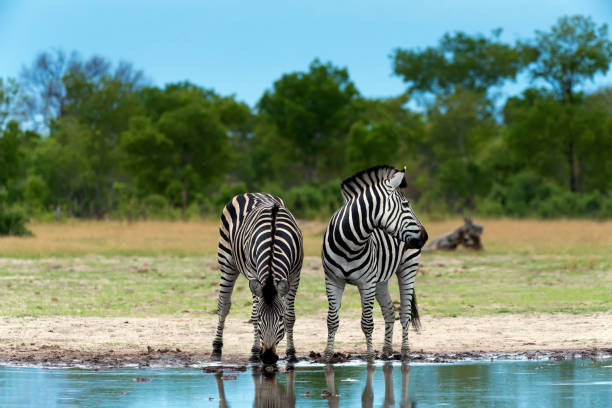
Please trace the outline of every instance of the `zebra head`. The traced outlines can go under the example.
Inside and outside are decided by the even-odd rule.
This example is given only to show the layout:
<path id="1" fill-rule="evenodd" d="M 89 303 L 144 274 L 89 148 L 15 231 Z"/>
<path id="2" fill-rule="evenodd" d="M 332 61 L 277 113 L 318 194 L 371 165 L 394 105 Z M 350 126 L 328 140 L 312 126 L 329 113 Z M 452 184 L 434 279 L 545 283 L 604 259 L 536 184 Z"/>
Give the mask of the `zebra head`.
<path id="1" fill-rule="evenodd" d="M 398 239 L 406 243 L 409 248 L 416 249 L 422 248 L 428 239 L 428 235 L 423 225 L 413 211 L 408 200 L 398 189 L 405 186 L 405 166 L 402 171 L 398 171 L 389 178 L 382 181 L 382 205 L 378 217 L 378 223 L 379 227 Z"/>
<path id="2" fill-rule="evenodd" d="M 258 327 L 262 344 L 262 348 L 260 358 L 264 364 L 275 364 L 278 360 L 278 356 L 276 353 L 276 348 L 278 344 L 283 338 L 285 334 L 285 311 L 286 307 L 285 298 L 289 290 L 288 280 L 282 279 L 275 284 L 271 273 L 263 285 L 256 279 L 250 281 L 249 285 L 253 295 L 258 298 L 255 309 L 254 315 L 258 322 Z"/>

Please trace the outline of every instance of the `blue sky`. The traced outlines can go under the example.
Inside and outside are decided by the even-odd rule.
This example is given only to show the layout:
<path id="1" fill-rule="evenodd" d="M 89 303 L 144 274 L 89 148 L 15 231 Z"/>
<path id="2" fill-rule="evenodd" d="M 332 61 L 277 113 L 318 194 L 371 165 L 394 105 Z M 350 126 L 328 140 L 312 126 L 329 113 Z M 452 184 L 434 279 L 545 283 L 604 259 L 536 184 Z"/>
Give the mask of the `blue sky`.
<path id="1" fill-rule="evenodd" d="M 31 62 L 39 51 L 55 48 L 79 51 L 84 58 L 96 53 L 115 61 L 123 59 L 144 70 L 148 78 L 157 85 L 186 79 L 224 94 L 235 94 L 238 99 L 254 105 L 265 90 L 284 73 L 306 69 L 315 57 L 347 68 L 361 93 L 369 97 L 393 96 L 402 92 L 404 87 L 400 79 L 391 75 L 390 53 L 397 47 L 407 48 L 434 45 L 445 32 L 488 33 L 497 26 L 504 29 L 503 39 L 508 41 L 531 37 L 536 29 L 547 30 L 561 15 L 588 14 L 598 23 L 612 23 L 612 0 L 428 0 L 377 0 L 246 1 L 226 0 L 222 1 L 96 0 L 0 0 L 0 77 L 17 77 L 22 66 Z M 592 87 L 612 85 L 612 73 L 600 76 Z M 505 92 L 510 94 L 521 88 L 521 84 L 504 87 Z"/>

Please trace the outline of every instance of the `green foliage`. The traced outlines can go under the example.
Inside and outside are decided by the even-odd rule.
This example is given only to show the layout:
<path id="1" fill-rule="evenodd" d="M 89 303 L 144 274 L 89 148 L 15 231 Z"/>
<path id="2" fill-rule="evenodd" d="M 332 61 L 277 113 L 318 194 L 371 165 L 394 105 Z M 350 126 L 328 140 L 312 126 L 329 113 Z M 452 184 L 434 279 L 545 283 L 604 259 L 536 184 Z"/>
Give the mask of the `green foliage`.
<path id="1" fill-rule="evenodd" d="M 24 195 L 24 199 L 29 209 L 30 213 L 36 213 L 44 210 L 48 197 L 49 191 L 45 182 L 41 176 L 34 174 L 28 176 L 25 182 Z"/>
<path id="2" fill-rule="evenodd" d="M 156 194 L 152 194 L 146 197 L 145 197 L 142 203 L 143 208 L 143 212 L 144 218 L 149 219 L 166 219 L 173 218 L 172 215 L 171 208 L 168 201 L 164 196 Z"/>
<path id="3" fill-rule="evenodd" d="M 339 188 L 339 180 L 335 180 L 324 185 L 308 184 L 292 188 L 282 195 L 288 207 L 297 218 L 323 218 L 328 216 L 338 208 L 342 204 L 342 200 Z"/>
<path id="4" fill-rule="evenodd" d="M 358 91 L 350 78 L 347 70 L 334 67 L 331 63 L 323 64 L 318 60 L 314 60 L 311 64 L 308 72 L 296 72 L 284 75 L 274 83 L 273 90 L 266 91 L 259 102 L 258 106 L 264 120 L 270 121 L 277 134 L 289 142 L 291 149 L 288 153 L 296 164 L 301 165 L 304 179 L 311 182 L 319 180 L 321 172 L 331 169 L 338 170 L 342 164 L 337 155 L 332 161 L 329 156 L 336 152 L 341 152 L 343 143 L 351 123 L 352 113 L 352 102 L 358 97 Z"/>
<path id="5" fill-rule="evenodd" d="M 233 195 L 251 190 L 278 194 L 300 218 L 327 217 L 341 204 L 339 181 L 372 165 L 389 164 L 406 168 L 406 192 L 420 211 L 441 215 L 470 212 L 499 216 L 534 217 L 612 217 L 612 182 L 612 89 L 601 89 L 590 93 L 580 92 L 585 82 L 608 71 L 612 53 L 606 25 L 596 25 L 589 17 L 563 17 L 548 32 L 537 31 L 532 38 L 511 44 L 500 41 L 501 29 L 486 35 L 457 32 L 444 35 L 437 45 L 421 50 L 397 48 L 393 54 L 393 69 L 408 85 L 397 97 L 374 99 L 361 97 L 347 70 L 315 59 L 305 70 L 281 75 L 262 96 L 255 110 L 231 97 L 185 81 L 164 86 L 148 86 L 141 72 L 124 63 L 114 65 L 98 55 L 84 60 L 76 53 L 42 52 L 17 80 L 0 80 L 0 185 L 6 201 L 4 212 L 22 207 L 30 217 L 54 219 L 58 207 L 62 217 L 113 217 L 129 220 L 144 218 L 199 219 L 217 214 Z M 502 103 L 491 89 L 526 72 L 544 88 L 529 88 Z M 414 102 L 425 102 L 421 112 L 410 110 Z"/>
<path id="6" fill-rule="evenodd" d="M 598 27 L 589 17 L 577 16 L 568 17 L 564 16 L 559 19 L 556 25 L 551 28 L 550 32 L 536 31 L 536 38 L 528 44 L 538 56 L 530 71 L 533 79 L 541 78 L 552 86 L 559 99 L 566 99 L 572 103 L 575 89 L 587 80 L 592 79 L 595 74 L 607 72 L 612 58 L 612 43 L 609 39 L 607 25 L 604 24 Z"/>
<path id="7" fill-rule="evenodd" d="M 122 147 L 127 157 L 125 165 L 130 174 L 135 178 L 141 191 L 165 196 L 169 198 L 172 204 L 186 206 L 191 198 L 191 193 L 218 180 L 221 175 L 228 169 L 231 156 L 231 146 L 226 125 L 221 121 L 220 112 L 224 113 L 228 126 L 238 126 L 241 119 L 240 113 L 228 112 L 227 101 L 220 100 L 215 94 L 186 83 L 167 86 L 163 92 L 156 90 L 146 90 L 148 111 L 152 112 L 152 117 L 144 116 L 136 116 L 131 119 L 128 130 L 122 134 Z M 220 102 L 223 106 L 216 106 Z"/>
<path id="8" fill-rule="evenodd" d="M 412 50 L 396 49 L 392 56 L 394 73 L 409 83 L 409 91 L 437 93 L 444 92 L 451 92 L 457 87 L 478 91 L 485 91 L 507 79 L 514 79 L 517 74 L 532 58 L 532 53 L 520 52 L 521 50 L 499 41 L 501 29 L 493 30 L 492 37 L 486 37 L 482 35 L 471 36 L 459 31 L 453 35 L 446 33 L 436 47 L 429 47 L 423 50 Z"/>
<path id="9" fill-rule="evenodd" d="M 19 110 L 17 106 L 19 95 L 19 87 L 16 81 L 13 79 L 4 80 L 0 77 L 0 131 L 4 129 L 7 121 L 11 115 L 19 114 Z"/>
<path id="10" fill-rule="evenodd" d="M 33 234 L 26 228 L 27 218 L 24 211 L 16 205 L 7 206 L 6 201 L 7 196 L 6 191 L 0 188 L 0 236 L 10 235 L 19 236 L 30 236 Z"/>

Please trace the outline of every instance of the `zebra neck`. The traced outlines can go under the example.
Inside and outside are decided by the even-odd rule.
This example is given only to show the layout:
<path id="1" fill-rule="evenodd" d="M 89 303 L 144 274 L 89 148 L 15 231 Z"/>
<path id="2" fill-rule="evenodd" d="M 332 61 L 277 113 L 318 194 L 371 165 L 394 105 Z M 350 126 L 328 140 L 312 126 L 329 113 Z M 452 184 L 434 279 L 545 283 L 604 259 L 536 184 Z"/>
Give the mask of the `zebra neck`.
<path id="1" fill-rule="evenodd" d="M 351 200 L 344 205 L 337 214 L 337 218 L 333 223 L 332 228 L 335 242 L 340 242 L 346 259 L 355 258 L 360 258 L 364 253 L 368 251 L 371 243 L 371 238 L 375 228 L 373 224 L 372 218 L 367 209 L 360 200 Z"/>

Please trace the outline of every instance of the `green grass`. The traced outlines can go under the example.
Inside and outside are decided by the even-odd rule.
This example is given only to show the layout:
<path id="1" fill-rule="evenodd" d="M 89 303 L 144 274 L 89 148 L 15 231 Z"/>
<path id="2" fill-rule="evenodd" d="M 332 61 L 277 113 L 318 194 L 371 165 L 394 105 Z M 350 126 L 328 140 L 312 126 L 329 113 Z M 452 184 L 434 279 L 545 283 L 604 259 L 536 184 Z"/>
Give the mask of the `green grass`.
<path id="1" fill-rule="evenodd" d="M 155 257 L 90 255 L 70 258 L 0 259 L 0 314 L 4 316 L 35 316 L 58 315 L 87 316 L 155 316 L 159 315 L 198 316 L 215 314 L 219 274 L 214 257 Z M 588 313 L 609 311 L 612 306 L 612 255 L 568 255 L 556 253 L 535 256 L 527 254 L 509 255 L 458 252 L 439 254 L 425 254 L 422 259 L 423 268 L 417 276 L 415 286 L 422 315 L 439 316 L 476 316 L 503 313 L 542 312 Z M 297 316 L 324 315 L 327 307 L 323 274 L 318 258 L 306 258 L 296 304 Z M 234 292 L 231 316 L 248 319 L 250 315 L 251 298 L 246 279 L 240 277 Z M 358 317 L 360 313 L 359 295 L 356 287 L 347 285 L 342 304 L 342 315 Z M 397 285 L 394 277 L 391 282 L 392 299 L 399 300 Z"/>

